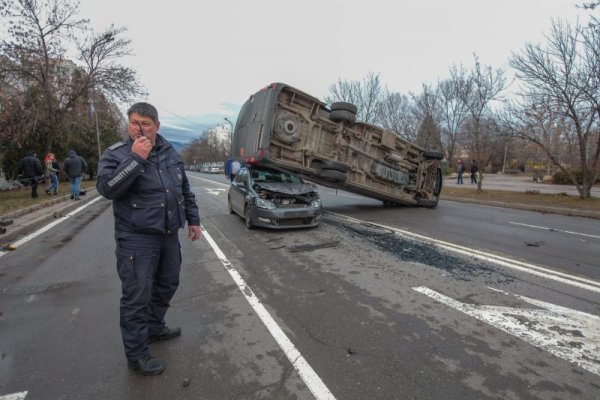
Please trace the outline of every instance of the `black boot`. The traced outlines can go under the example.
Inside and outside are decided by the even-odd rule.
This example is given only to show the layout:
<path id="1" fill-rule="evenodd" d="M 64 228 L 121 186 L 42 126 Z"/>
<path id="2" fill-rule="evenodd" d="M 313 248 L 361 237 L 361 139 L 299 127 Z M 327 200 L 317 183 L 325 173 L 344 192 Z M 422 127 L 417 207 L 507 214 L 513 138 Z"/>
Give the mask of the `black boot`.
<path id="1" fill-rule="evenodd" d="M 158 375 L 164 371 L 165 367 L 161 360 L 148 355 L 134 361 L 128 360 L 128 368 L 137 373 L 141 375 L 147 376 Z"/>
<path id="2" fill-rule="evenodd" d="M 181 329 L 180 327 L 170 328 L 166 326 L 161 330 L 161 331 L 155 334 L 151 334 L 148 338 L 148 342 L 150 343 L 158 341 L 167 340 L 177 337 L 181 335 Z"/>

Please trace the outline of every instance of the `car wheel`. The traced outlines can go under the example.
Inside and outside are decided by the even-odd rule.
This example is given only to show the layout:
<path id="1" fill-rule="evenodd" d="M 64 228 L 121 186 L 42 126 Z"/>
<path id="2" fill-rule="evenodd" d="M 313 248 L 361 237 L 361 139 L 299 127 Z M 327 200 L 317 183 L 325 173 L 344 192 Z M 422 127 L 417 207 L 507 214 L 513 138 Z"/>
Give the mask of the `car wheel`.
<path id="1" fill-rule="evenodd" d="M 331 169 L 323 169 L 319 172 L 318 176 L 323 179 L 328 181 L 335 182 L 345 182 L 347 178 L 346 174 L 340 171 L 335 170 Z"/>
<path id="2" fill-rule="evenodd" d="M 229 212 L 230 214 L 234 214 L 235 213 L 232 207 L 231 202 L 231 200 L 228 196 L 228 204 Z"/>
<path id="3" fill-rule="evenodd" d="M 343 122 L 354 123 L 356 120 L 356 116 L 350 112 L 346 110 L 336 110 L 331 112 L 329 116 L 330 120 L 331 120 L 335 122 Z"/>
<path id="4" fill-rule="evenodd" d="M 254 228 L 254 225 L 253 225 L 250 213 L 250 208 L 247 206 L 244 213 L 245 219 L 245 225 L 248 230 L 249 228 L 249 230 Z"/>
<path id="5" fill-rule="evenodd" d="M 357 114 L 357 106 L 351 103 L 345 102 L 333 102 L 330 107 L 331 111 L 344 110 L 349 112 L 355 115 Z"/>

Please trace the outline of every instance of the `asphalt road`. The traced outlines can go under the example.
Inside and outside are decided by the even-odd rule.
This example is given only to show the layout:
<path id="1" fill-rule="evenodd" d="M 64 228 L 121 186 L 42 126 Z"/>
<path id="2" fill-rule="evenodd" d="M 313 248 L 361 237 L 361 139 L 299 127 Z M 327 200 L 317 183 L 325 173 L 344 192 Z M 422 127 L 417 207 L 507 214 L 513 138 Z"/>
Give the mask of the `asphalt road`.
<path id="1" fill-rule="evenodd" d="M 182 338 L 152 345 L 152 352 L 166 361 L 168 369 L 159 377 L 141 378 L 127 371 L 118 328 L 119 284 L 114 265 L 113 223 L 109 202 L 101 200 L 0 259 L 0 399 L 12 393 L 27 399 L 328 399 L 549 399 L 599 399 L 600 290 L 591 261 L 578 273 L 588 280 L 576 279 L 566 264 L 549 252 L 537 263 L 551 268 L 543 272 L 508 266 L 493 258 L 494 248 L 526 248 L 513 258 L 534 263 L 528 252 L 545 248 L 519 245 L 535 228 L 509 223 L 535 222 L 536 213 L 505 214 L 493 208 L 442 202 L 436 210 L 381 207 L 363 199 L 323 194 L 328 214 L 318 229 L 281 232 L 264 230 L 246 231 L 242 219 L 227 212 L 225 184 L 208 181 L 202 174 L 190 174 L 201 208 L 206 237 L 192 244 L 182 236 L 183 266 L 181 284 L 168 315 L 169 323 L 183 327 Z M 554 227 L 596 233 L 598 227 L 564 217 Z M 445 230 L 453 226 L 471 233 L 459 236 Z M 587 247 L 598 250 L 598 240 L 589 236 Z M 537 242 L 543 240 L 555 247 L 554 238 L 530 237 Z M 441 239 L 463 247 L 444 247 Z M 503 250 L 502 255 L 510 256 L 518 250 Z M 551 274 L 556 267 L 563 275 Z"/>

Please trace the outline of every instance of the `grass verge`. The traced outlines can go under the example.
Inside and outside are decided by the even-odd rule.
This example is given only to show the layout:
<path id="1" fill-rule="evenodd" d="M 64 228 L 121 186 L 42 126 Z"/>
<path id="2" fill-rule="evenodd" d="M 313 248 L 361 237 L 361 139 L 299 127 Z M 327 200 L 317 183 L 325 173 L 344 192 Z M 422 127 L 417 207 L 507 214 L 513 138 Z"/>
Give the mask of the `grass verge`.
<path id="1" fill-rule="evenodd" d="M 0 216 L 41 203 L 45 202 L 54 197 L 46 195 L 45 190 L 46 185 L 41 183 L 38 187 L 38 193 L 39 197 L 35 199 L 31 199 L 31 191 L 30 187 L 26 187 L 19 190 L 0 192 Z M 61 182 L 58 189 L 59 196 L 71 193 L 70 192 L 70 186 L 68 182 Z M 86 189 L 95 187 L 95 181 L 86 180 L 81 182 L 81 187 Z"/>

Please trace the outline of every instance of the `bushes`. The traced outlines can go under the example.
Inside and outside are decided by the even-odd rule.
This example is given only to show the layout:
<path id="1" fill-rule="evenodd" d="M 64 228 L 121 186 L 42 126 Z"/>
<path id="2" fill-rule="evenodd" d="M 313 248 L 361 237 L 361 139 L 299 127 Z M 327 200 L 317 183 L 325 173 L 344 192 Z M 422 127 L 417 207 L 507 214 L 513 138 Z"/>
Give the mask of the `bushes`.
<path id="1" fill-rule="evenodd" d="M 553 174 L 552 179 L 552 183 L 557 184 L 571 185 L 574 183 L 570 179 L 567 174 L 565 174 L 561 169 Z M 569 173 L 576 175 L 575 176 L 578 184 L 582 184 L 582 180 L 583 170 L 580 168 L 570 169 Z M 597 178 L 595 183 L 600 183 L 600 177 Z M 592 175 L 592 171 L 588 170 L 589 175 Z"/>

